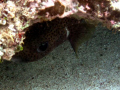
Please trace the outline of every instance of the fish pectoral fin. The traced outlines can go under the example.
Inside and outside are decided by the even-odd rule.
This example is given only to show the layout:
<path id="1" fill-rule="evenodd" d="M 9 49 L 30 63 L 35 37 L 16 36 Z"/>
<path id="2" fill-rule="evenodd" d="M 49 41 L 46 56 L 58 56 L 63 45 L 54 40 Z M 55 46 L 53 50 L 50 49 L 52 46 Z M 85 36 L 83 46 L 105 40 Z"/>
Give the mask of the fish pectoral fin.
<path id="1" fill-rule="evenodd" d="M 76 58 L 79 59 L 78 54 L 78 52 L 75 52 Z"/>
<path id="2" fill-rule="evenodd" d="M 69 38 L 68 38 L 75 53 L 77 58 L 78 58 L 78 50 L 80 45 L 84 42 L 88 40 L 93 34 L 96 28 L 95 27 L 93 24 L 83 23 L 82 23 L 78 25 L 74 25 L 74 30 L 69 30 L 73 32 L 70 32 Z"/>
<path id="3" fill-rule="evenodd" d="M 71 41 L 73 40 L 69 40 L 72 47 L 75 53 L 76 57 L 77 59 L 78 57 L 78 52 L 79 44 L 76 42 Z"/>

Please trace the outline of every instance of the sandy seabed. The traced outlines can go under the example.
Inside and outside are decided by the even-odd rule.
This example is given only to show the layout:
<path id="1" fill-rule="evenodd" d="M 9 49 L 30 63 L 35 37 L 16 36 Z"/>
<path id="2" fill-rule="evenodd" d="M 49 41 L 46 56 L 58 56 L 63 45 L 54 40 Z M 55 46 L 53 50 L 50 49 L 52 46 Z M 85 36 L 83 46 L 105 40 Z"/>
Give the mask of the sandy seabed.
<path id="1" fill-rule="evenodd" d="M 79 49 L 79 59 L 76 58 L 75 54 L 72 49 L 69 42 L 67 41 L 52 51 L 50 54 L 38 61 L 30 63 L 26 63 L 18 64 L 10 62 L 7 62 L 0 64 L 0 90 L 120 90 L 120 32 L 114 34 L 109 30 L 106 29 L 102 27 L 97 27 L 95 34 L 93 36 L 89 41 L 82 44 Z"/>

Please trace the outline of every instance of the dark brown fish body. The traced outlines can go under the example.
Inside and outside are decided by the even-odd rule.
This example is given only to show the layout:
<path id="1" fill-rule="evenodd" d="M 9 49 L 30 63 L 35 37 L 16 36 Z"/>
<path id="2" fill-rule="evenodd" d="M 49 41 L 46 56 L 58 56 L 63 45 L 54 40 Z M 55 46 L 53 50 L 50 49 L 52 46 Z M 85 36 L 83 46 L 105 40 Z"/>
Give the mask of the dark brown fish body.
<path id="1" fill-rule="evenodd" d="M 26 37 L 25 41 L 24 39 L 23 51 L 20 52 L 13 56 L 12 61 L 17 61 L 28 62 L 35 61 L 43 57 L 53 50 L 56 47 L 62 43 L 66 40 L 68 39 L 70 42 L 75 52 L 77 52 L 78 46 L 84 41 L 85 41 L 90 38 L 95 29 L 94 25 L 90 24 L 88 24 L 82 20 L 78 20 L 74 18 L 64 18 L 60 19 L 60 18 L 53 19 L 55 20 L 39 23 L 35 23 L 37 24 L 32 25 L 26 33 L 25 35 Z"/>

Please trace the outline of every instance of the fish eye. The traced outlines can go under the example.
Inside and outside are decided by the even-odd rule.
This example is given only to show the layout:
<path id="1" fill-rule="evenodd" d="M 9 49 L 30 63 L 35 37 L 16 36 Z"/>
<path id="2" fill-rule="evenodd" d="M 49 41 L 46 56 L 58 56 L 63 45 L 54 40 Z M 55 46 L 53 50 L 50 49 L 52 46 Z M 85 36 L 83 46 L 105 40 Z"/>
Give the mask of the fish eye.
<path id="1" fill-rule="evenodd" d="M 48 42 L 45 42 L 41 43 L 37 49 L 37 52 L 42 52 L 46 50 L 48 46 Z"/>

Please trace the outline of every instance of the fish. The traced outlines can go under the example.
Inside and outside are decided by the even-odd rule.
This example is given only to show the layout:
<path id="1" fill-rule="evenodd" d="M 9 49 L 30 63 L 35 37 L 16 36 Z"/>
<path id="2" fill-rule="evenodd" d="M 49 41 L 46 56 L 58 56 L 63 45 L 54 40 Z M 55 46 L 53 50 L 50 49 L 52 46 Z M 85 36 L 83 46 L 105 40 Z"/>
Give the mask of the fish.
<path id="1" fill-rule="evenodd" d="M 95 30 L 95 25 L 89 23 L 83 19 L 79 19 L 72 17 L 66 17 L 64 18 L 57 18 L 51 21 L 45 21 L 41 23 L 36 23 L 29 27 L 30 28 L 26 31 L 25 36 L 26 38 L 24 39 L 23 50 L 17 53 L 12 57 L 12 61 L 15 62 L 31 62 L 39 60 L 50 53 L 51 51 L 61 44 L 67 40 L 69 40 L 70 43 L 77 57 L 79 57 L 78 56 L 77 52 L 80 45 L 84 42 L 88 40 L 93 34 Z"/>

